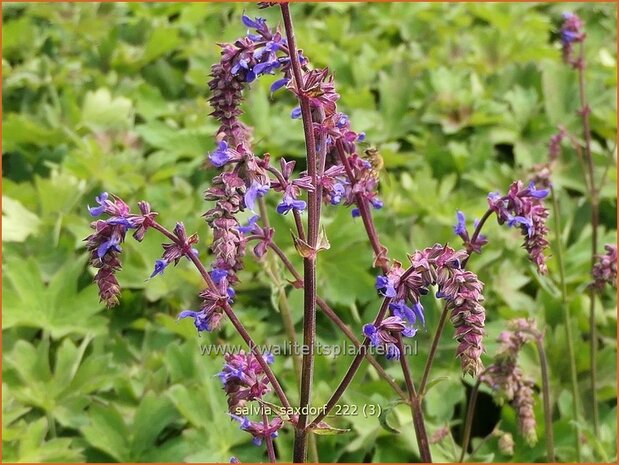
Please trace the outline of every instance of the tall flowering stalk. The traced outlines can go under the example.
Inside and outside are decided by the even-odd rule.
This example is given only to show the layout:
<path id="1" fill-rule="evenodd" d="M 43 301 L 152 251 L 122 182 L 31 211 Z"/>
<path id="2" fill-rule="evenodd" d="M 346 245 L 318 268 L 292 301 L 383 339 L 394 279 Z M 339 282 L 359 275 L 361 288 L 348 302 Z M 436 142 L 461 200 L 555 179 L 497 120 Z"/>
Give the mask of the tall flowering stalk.
<path id="1" fill-rule="evenodd" d="M 548 146 L 548 158 L 546 162 L 533 166 L 531 170 L 533 182 L 549 190 L 552 201 L 552 215 L 554 219 L 554 232 L 556 248 L 556 255 L 559 273 L 561 300 L 566 334 L 567 352 L 570 368 L 571 393 L 573 398 L 572 407 L 572 417 L 577 420 L 573 422 L 574 440 L 577 462 L 581 459 L 580 441 L 581 443 L 580 423 L 579 419 L 581 415 L 580 398 L 575 355 L 574 338 L 572 331 L 572 321 L 565 273 L 564 252 L 559 201 L 552 180 L 555 169 L 559 162 L 562 151 L 562 142 L 566 139 L 570 140 L 576 149 L 580 150 L 571 136 L 564 127 L 560 126 L 558 132 L 551 137 Z M 584 162 L 580 156 L 579 161 Z"/>
<path id="2" fill-rule="evenodd" d="M 309 191 L 308 196 L 308 239 L 309 253 L 303 257 L 304 267 L 304 294 L 303 339 L 304 345 L 309 348 L 309 353 L 303 355 L 301 376 L 300 405 L 302 409 L 296 427 L 293 454 L 293 462 L 305 462 L 307 453 L 307 433 L 308 415 L 306 410 L 311 404 L 311 390 L 313 378 L 314 348 L 316 325 L 316 257 L 320 216 L 320 208 L 315 191 Z M 308 80 L 302 75 L 301 64 L 297 51 L 294 33 L 288 4 L 282 4 L 281 9 L 288 43 L 293 76 L 287 85 L 298 95 L 303 122 L 307 155 L 307 167 L 312 186 L 317 187 L 317 166 L 316 143 L 313 126 L 312 111 L 310 107 Z"/>
<path id="3" fill-rule="evenodd" d="M 591 109 L 587 100 L 585 87 L 585 74 L 586 68 L 585 51 L 586 31 L 582 20 L 576 13 L 566 12 L 563 17 L 560 33 L 564 62 L 577 72 L 578 79 L 579 99 L 580 107 L 578 112 L 582 120 L 584 143 L 584 167 L 583 174 L 588 191 L 588 195 L 591 205 L 591 222 L 592 230 L 591 253 L 591 271 L 593 276 L 595 269 L 598 251 L 599 207 L 599 197 L 603 182 L 596 180 L 591 145 L 592 138 L 590 124 L 590 117 Z M 599 419 L 597 393 L 597 364 L 596 360 L 598 344 L 597 327 L 595 319 L 595 308 L 596 304 L 595 293 L 595 286 L 590 286 L 590 295 L 589 321 L 590 327 L 590 363 L 591 367 L 590 374 L 592 405 L 592 413 L 594 430 L 597 434 L 599 430 Z"/>

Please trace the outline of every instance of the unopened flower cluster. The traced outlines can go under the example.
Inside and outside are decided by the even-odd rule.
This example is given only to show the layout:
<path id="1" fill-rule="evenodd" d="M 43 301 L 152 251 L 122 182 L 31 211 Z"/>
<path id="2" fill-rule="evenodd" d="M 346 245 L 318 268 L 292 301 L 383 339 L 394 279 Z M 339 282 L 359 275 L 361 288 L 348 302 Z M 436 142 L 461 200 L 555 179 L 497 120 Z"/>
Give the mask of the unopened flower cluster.
<path id="1" fill-rule="evenodd" d="M 386 345 L 388 354 L 395 358 L 400 355 L 393 339 L 399 334 L 403 336 L 414 336 L 416 332 L 415 326 L 418 322 L 424 325 L 424 315 L 420 297 L 428 293 L 430 286 L 437 285 L 438 289 L 436 296 L 446 300 L 451 312 L 451 319 L 456 331 L 455 337 L 459 344 L 456 355 L 460 358 L 463 372 L 475 376 L 480 373 L 483 367 L 481 360 L 483 349 L 482 341 L 484 332 L 485 312 L 483 305 L 483 284 L 474 273 L 462 268 L 462 263 L 468 256 L 467 251 L 456 251 L 448 246 L 437 244 L 410 255 L 411 269 L 407 274 L 397 261 L 387 274 L 377 278 L 376 285 L 378 292 L 383 296 L 390 299 L 389 307 L 392 315 L 378 324 L 366 324 L 363 331 L 374 345 Z"/>
<path id="2" fill-rule="evenodd" d="M 596 256 L 596 261 L 592 270 L 593 280 L 592 287 L 598 290 L 604 289 L 605 285 L 609 285 L 613 287 L 617 287 L 617 246 L 613 244 L 606 244 L 605 247 L 606 252 Z"/>
<path id="3" fill-rule="evenodd" d="M 533 339 L 542 337 L 532 320 L 519 319 L 510 322 L 511 331 L 502 331 L 497 340 L 501 345 L 495 357 L 494 363 L 487 368 L 480 379 L 494 389 L 496 397 L 499 402 L 508 401 L 516 411 L 520 433 L 531 446 L 537 442 L 536 425 L 534 410 L 533 381 L 526 377 L 518 365 L 518 356 L 524 344 Z"/>

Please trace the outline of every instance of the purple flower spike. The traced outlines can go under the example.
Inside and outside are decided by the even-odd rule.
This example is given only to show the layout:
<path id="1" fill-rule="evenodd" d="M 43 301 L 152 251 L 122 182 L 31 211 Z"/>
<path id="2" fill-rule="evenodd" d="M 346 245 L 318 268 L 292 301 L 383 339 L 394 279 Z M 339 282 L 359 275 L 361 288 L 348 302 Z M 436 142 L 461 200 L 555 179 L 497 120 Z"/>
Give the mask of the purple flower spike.
<path id="1" fill-rule="evenodd" d="M 121 199 L 104 192 L 95 199 L 100 207 L 88 208 L 93 217 L 106 213 L 110 217 L 106 220 L 98 220 L 91 223 L 93 233 L 86 238 L 86 247 L 90 254 L 89 264 L 99 270 L 94 279 L 98 286 L 100 299 L 109 307 L 117 306 L 120 293 L 120 287 L 115 274 L 121 267 L 120 257 L 121 245 L 125 239 L 128 229 L 136 229 L 134 236 L 138 241 L 142 239 L 147 229 L 154 224 L 154 219 L 157 213 L 150 211 L 150 206 L 145 202 L 140 202 L 140 215 L 132 214 L 128 205 Z"/>
<path id="2" fill-rule="evenodd" d="M 514 409 L 517 417 L 520 432 L 531 446 L 537 442 L 533 390 L 534 383 L 524 375 L 522 370 L 518 363 L 518 356 L 524 345 L 528 342 L 542 337 L 533 320 L 518 319 L 510 321 L 507 325 L 513 330 L 501 332 L 497 340 L 501 344 L 493 362 L 479 379 L 494 389 L 494 394 L 501 402 L 509 401 Z"/>
<path id="3" fill-rule="evenodd" d="M 228 407 L 231 417 L 240 423 L 243 430 L 250 432 L 254 436 L 266 437 L 259 433 L 264 432 L 264 422 L 259 430 L 252 430 L 258 425 L 244 417 L 237 416 L 236 413 L 249 402 L 261 399 L 271 391 L 270 383 L 256 355 L 242 351 L 235 353 L 225 353 L 225 363 L 222 370 L 218 375 L 221 381 L 228 400 Z M 261 356 L 269 364 L 273 363 L 273 354 L 266 353 Z M 267 431 L 267 434 L 273 434 L 278 428 Z"/>
<path id="4" fill-rule="evenodd" d="M 359 217 L 361 216 L 360 211 L 358 208 L 353 208 L 351 211 L 351 216 L 354 218 Z"/>
<path id="5" fill-rule="evenodd" d="M 168 264 L 167 260 L 162 259 L 158 259 L 157 261 L 156 259 L 154 270 L 150 277 L 151 278 L 163 273 Z"/>
<path id="6" fill-rule="evenodd" d="M 364 325 L 363 330 L 364 335 L 369 338 L 372 346 L 382 348 L 385 352 L 387 360 L 397 360 L 400 356 L 400 352 L 396 344 L 400 335 L 411 337 L 417 333 L 415 329 L 405 324 L 404 320 L 397 316 L 391 316 L 384 319 L 379 325 L 369 324 Z"/>
<path id="7" fill-rule="evenodd" d="M 455 338 L 458 342 L 458 348 L 456 354 L 460 359 L 463 373 L 476 376 L 484 369 L 481 360 L 483 349 L 482 341 L 484 332 L 485 312 L 483 305 L 483 284 L 474 273 L 461 269 L 461 263 L 469 254 L 464 251 L 457 251 L 447 246 L 437 245 L 415 252 L 410 258 L 411 264 L 415 270 L 404 282 L 400 284 L 400 288 L 406 289 L 407 297 L 414 302 L 419 303 L 419 296 L 424 294 L 429 285 L 438 285 L 437 298 L 444 298 L 451 313 L 451 321 L 456 330 Z M 412 308 L 417 318 L 423 319 L 423 308 L 419 305 Z"/>
<path id="8" fill-rule="evenodd" d="M 586 36 L 584 29 L 584 24 L 580 17 L 575 14 L 567 12 L 563 14 L 564 21 L 561 27 L 561 39 L 564 61 L 569 64 L 575 69 L 581 65 L 579 58 L 574 58 L 573 48 L 574 44 L 582 42 L 585 40 Z"/>
<path id="9" fill-rule="evenodd" d="M 596 261 L 592 270 L 593 281 L 591 285 L 594 289 L 601 290 L 607 285 L 615 287 L 617 286 L 617 246 L 613 244 L 606 244 L 605 247 L 606 252 L 596 256 Z"/>
<path id="10" fill-rule="evenodd" d="M 257 446 L 261 445 L 264 439 L 268 437 L 273 438 L 277 437 L 277 432 L 283 425 L 283 420 L 278 417 L 274 418 L 271 422 L 266 425 L 262 422 L 257 422 L 251 421 L 246 417 L 240 417 L 233 414 L 229 414 L 232 418 L 240 423 L 240 429 L 249 433 L 253 436 L 252 442 Z"/>
<path id="11" fill-rule="evenodd" d="M 510 187 L 507 194 L 503 196 L 497 193 L 488 194 L 488 206 L 496 213 L 498 224 L 506 224 L 511 227 L 520 226 L 525 239 L 523 246 L 527 251 L 530 259 L 537 267 L 541 275 L 547 273 L 546 259 L 544 252 L 549 244 L 546 238 L 548 231 L 546 221 L 549 214 L 542 201 L 548 194 L 547 189 L 537 190 L 530 184 L 526 189 L 521 181 L 515 181 Z"/>

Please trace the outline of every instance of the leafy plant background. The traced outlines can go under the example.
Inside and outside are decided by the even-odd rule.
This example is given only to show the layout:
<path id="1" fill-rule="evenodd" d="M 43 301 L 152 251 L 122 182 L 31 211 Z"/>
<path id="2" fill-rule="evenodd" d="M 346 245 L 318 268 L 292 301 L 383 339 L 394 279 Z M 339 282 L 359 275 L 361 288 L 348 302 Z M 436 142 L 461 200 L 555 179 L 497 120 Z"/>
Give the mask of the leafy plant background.
<path id="1" fill-rule="evenodd" d="M 242 35 L 241 11 L 279 21 L 277 8 L 258 12 L 255 5 L 153 3 L 3 4 L 3 205 L 3 447 L 4 461 L 227 461 L 232 454 L 247 462 L 266 458 L 225 414 L 225 396 L 216 377 L 222 359 L 199 354 L 201 343 L 242 343 L 229 326 L 199 339 L 190 321 L 175 322 L 177 312 L 197 306 L 198 276 L 186 263 L 148 282 L 161 240 L 152 233 L 139 248 L 131 241 L 125 245 L 122 304 L 109 312 L 99 304 L 81 241 L 90 231 L 86 205 L 102 190 L 114 192 L 133 204 L 144 197 L 152 202 L 165 225 L 180 220 L 201 235 L 200 251 L 205 257 L 211 235 L 199 215 L 207 208 L 200 195 L 215 172 L 201 169 L 205 153 L 214 148 L 215 125 L 209 118 L 207 76 L 220 51 L 216 44 Z M 595 161 L 601 171 L 616 148 L 616 6 L 612 4 L 341 4 L 294 4 L 299 43 L 317 66 L 329 66 L 337 77 L 342 109 L 386 158 L 381 188 L 386 207 L 376 214 L 377 225 L 393 256 L 405 261 L 407 252 L 437 242 L 456 241 L 451 228 L 457 208 L 474 217 L 484 213 L 488 191 L 501 190 L 547 156 L 547 143 L 559 123 L 580 136 L 576 74 L 563 65 L 556 41 L 559 17 L 566 8 L 579 13 L 587 23 L 587 92 L 591 103 Z M 593 436 L 589 422 L 572 418 L 568 363 L 555 257 L 550 259 L 550 276 L 538 277 L 522 252 L 517 234 L 491 223 L 487 231 L 492 241 L 483 256 L 471 259 L 471 266 L 486 283 L 488 361 L 495 350 L 494 340 L 509 318 L 527 315 L 546 328 L 558 459 L 575 460 L 571 424 L 582 424 L 583 459 L 616 461 L 616 302 L 611 292 L 601 298 L 596 317 L 602 341 L 598 357 L 602 428 Z M 319 291 L 357 332 L 377 308 L 370 251 L 360 222 L 342 207 L 326 209 L 327 232 L 333 247 L 320 256 Z M 578 376 L 586 419 L 589 409 L 588 297 L 583 291 L 589 276 L 590 224 L 582 177 L 574 150 L 566 146 L 555 183 L 561 204 L 570 304 L 575 329 Z M 406 406 L 395 406 L 385 418 L 341 417 L 331 423 L 352 429 L 347 435 L 318 437 L 321 461 L 411 462 L 419 458 Z M 296 323 L 301 319 L 301 293 L 291 289 L 274 260 L 259 265 L 248 257 L 234 308 L 259 341 L 278 345 L 286 338 L 277 308 L 282 289 L 288 294 Z M 437 379 L 425 400 L 429 434 L 444 425 L 452 426 L 455 439 L 432 447 L 435 460 L 454 460 L 470 380 L 462 380 L 448 328 L 431 377 Z M 255 150 L 300 159 L 303 155 L 301 124 L 288 118 L 294 99 L 282 92 L 271 99 L 267 77 L 247 92 L 246 120 L 255 127 Z M 544 458 L 543 440 L 531 449 L 518 438 L 513 411 L 482 396 L 477 412 L 474 445 L 500 420 L 502 429 L 515 433 L 515 456 L 501 455 L 493 438 L 483 445 L 475 458 L 485 461 L 536 461 Z M 342 401 L 347 404 L 389 406 L 394 395 L 366 365 Z M 317 357 L 314 405 L 324 403 L 350 362 L 347 357 Z M 614 161 L 602 194 L 602 243 L 616 241 L 616 177 Z M 415 376 L 419 376 L 440 309 L 430 298 L 426 301 L 428 329 L 417 336 L 419 355 L 410 358 Z M 292 397 L 296 398 L 294 371 L 289 357 L 279 357 L 275 367 Z M 318 316 L 318 341 L 330 345 L 341 340 L 328 321 Z M 293 258 L 287 219 L 273 215 L 278 239 Z M 534 352 L 525 351 L 521 363 L 540 386 L 539 366 Z M 280 457 L 290 458 L 290 431 L 276 440 Z M 541 401 L 537 398 L 538 434 L 543 437 Z M 385 362 L 393 376 L 400 379 L 399 367 Z M 274 212 L 275 198 L 266 200 Z"/>

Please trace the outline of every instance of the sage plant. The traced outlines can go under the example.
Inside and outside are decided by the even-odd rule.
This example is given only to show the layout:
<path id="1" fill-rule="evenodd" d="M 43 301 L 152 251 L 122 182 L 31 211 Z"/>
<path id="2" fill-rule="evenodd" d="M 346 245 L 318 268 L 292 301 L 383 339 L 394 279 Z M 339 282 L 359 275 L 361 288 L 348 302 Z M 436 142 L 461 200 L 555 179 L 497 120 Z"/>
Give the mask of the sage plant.
<path id="1" fill-rule="evenodd" d="M 219 127 L 214 137 L 215 149 L 206 156 L 205 165 L 219 169 L 203 196 L 210 206 L 202 216 L 213 232 L 211 255 L 200 249 L 199 237 L 177 222 L 171 231 L 163 225 L 147 201 L 141 201 L 135 214 L 121 198 L 103 192 L 89 212 L 97 218 L 92 224 L 93 233 L 85 240 L 101 298 L 110 307 L 117 304 L 121 291 L 116 275 L 122 265 L 122 245 L 129 231 L 138 242 L 151 230 L 165 236 L 161 258 L 155 259 L 151 279 L 185 259 L 193 264 L 205 283 L 198 293 L 200 307 L 180 310 L 178 319 L 190 319 L 198 332 L 213 332 L 230 323 L 248 345 L 248 352 L 226 354 L 219 378 L 227 399 L 228 417 L 250 435 L 257 447 L 265 447 L 270 462 L 291 457 L 279 457 L 275 441 L 282 427 L 294 430 L 293 462 L 307 461 L 309 437 L 316 433 L 333 432 L 328 416 L 354 378 L 364 359 L 369 361 L 409 407 L 422 461 L 432 462 L 430 444 L 438 438 L 428 439 L 421 400 L 448 315 L 452 324 L 462 374 L 480 380 L 494 372 L 483 365 L 485 312 L 483 284 L 473 271 L 465 268 L 472 255 L 481 253 L 490 240 L 480 232 L 493 214 L 499 224 L 518 229 L 524 240 L 523 247 L 541 274 L 546 272 L 547 225 L 548 211 L 543 203 L 550 193 L 547 185 L 514 181 L 505 194 L 489 193 L 488 209 L 469 234 L 465 214 L 459 211 L 454 232 L 463 242 L 461 250 L 446 244 L 434 244 L 411 252 L 406 265 L 390 257 L 373 221 L 372 210 L 385 207 L 379 195 L 379 155 L 365 155 L 358 145 L 366 136 L 352 128 L 350 117 L 338 110 L 339 95 L 330 69 L 312 67 L 310 57 L 298 49 L 289 4 L 260 3 L 261 8 L 276 7 L 281 10 L 283 27 L 270 27 L 263 18 L 243 15 L 241 21 L 248 32 L 232 43 L 221 44 L 221 59 L 211 67 L 209 100 Z M 259 261 L 269 253 L 279 259 L 292 277 L 293 286 L 303 291 L 302 339 L 304 348 L 299 380 L 300 403 L 293 406 L 272 368 L 273 354 L 260 353 L 259 346 L 234 310 L 237 283 L 249 251 Z M 374 319 L 355 329 L 349 328 L 317 293 L 316 263 L 330 244 L 320 219 L 323 208 L 350 208 L 350 215 L 361 218 L 373 255 L 372 264 L 377 270 L 375 289 L 382 300 Z M 306 170 L 295 170 L 295 163 L 279 155 L 257 154 L 252 145 L 252 129 L 241 120 L 244 97 L 253 82 L 271 74 L 278 76 L 271 86 L 272 93 L 289 91 L 299 104 L 290 110 L 290 117 L 301 121 L 305 140 Z M 316 317 L 319 308 L 358 349 L 345 375 L 317 416 L 311 417 Z M 445 303 L 420 382 L 416 385 L 404 349 L 404 340 L 413 338 L 425 324 L 424 297 L 433 291 Z M 268 220 L 271 215 L 292 216 L 295 225 L 294 246 L 303 261 L 303 271 L 298 271 L 277 243 L 278 235 Z M 522 429 L 532 439 L 530 409 L 533 393 L 523 381 L 518 396 L 512 396 L 523 420 Z M 400 363 L 404 386 L 386 374 L 383 363 Z M 387 361 L 375 360 L 368 348 L 381 349 Z M 273 212 L 268 209 L 265 196 L 274 196 L 277 204 Z M 606 280 L 608 265 L 600 264 L 598 275 Z M 243 212 L 251 212 L 250 220 L 242 225 L 239 216 Z M 296 337 L 294 326 L 287 325 L 291 338 Z M 250 405 L 252 414 L 242 414 Z"/>
<path id="2" fill-rule="evenodd" d="M 564 62 L 577 73 L 579 104 L 578 113 L 582 122 L 582 136 L 584 143 L 580 142 L 575 136 L 562 129 L 562 137 L 566 135 L 579 158 L 586 188 L 586 194 L 591 207 L 591 213 L 590 222 L 592 230 L 591 245 L 591 275 L 592 283 L 588 286 L 590 300 L 589 311 L 590 337 L 590 386 L 592 402 L 592 417 L 595 434 L 599 433 L 599 420 L 597 392 L 597 358 L 598 339 L 595 315 L 596 299 L 596 294 L 603 289 L 602 283 L 605 279 L 599 274 L 604 267 L 609 268 L 611 259 L 616 262 L 616 252 L 613 259 L 612 250 L 616 250 L 616 245 L 610 244 L 605 245 L 608 253 L 607 264 L 600 263 L 599 252 L 600 192 L 605 182 L 606 176 L 612 160 L 612 154 L 607 157 L 607 164 L 602 175 L 597 174 L 592 152 L 592 134 L 590 122 L 591 107 L 588 102 L 586 92 L 586 77 L 587 63 L 585 57 L 585 47 L 587 35 L 584 22 L 577 14 L 570 12 L 564 12 L 560 32 L 560 38 Z M 616 276 L 614 281 L 608 283 L 616 285 Z M 577 398 L 577 392 L 574 388 L 574 397 Z M 579 401 L 575 400 L 574 405 Z"/>

